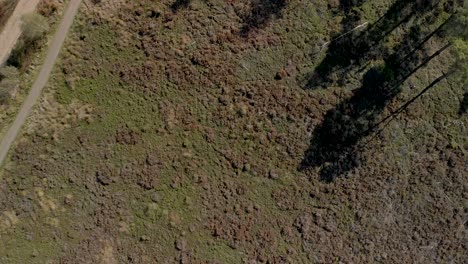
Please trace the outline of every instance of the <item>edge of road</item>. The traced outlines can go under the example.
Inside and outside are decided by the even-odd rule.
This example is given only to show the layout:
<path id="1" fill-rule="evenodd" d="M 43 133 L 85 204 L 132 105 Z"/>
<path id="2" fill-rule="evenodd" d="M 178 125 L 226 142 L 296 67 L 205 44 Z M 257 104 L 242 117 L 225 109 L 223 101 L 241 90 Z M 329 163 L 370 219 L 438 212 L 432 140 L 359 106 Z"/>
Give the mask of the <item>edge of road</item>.
<path id="1" fill-rule="evenodd" d="M 41 67 L 41 69 L 26 99 L 23 103 L 13 122 L 0 142 L 0 167 L 4 164 L 5 160 L 12 145 L 20 132 L 22 127 L 26 121 L 29 114 L 41 95 L 41 93 L 49 78 L 56 60 L 57 60 L 59 54 L 71 26 L 81 4 L 82 0 L 70 0 L 66 8 L 66 10 L 55 33 L 52 41 L 48 49 L 47 55 L 45 60 Z"/>

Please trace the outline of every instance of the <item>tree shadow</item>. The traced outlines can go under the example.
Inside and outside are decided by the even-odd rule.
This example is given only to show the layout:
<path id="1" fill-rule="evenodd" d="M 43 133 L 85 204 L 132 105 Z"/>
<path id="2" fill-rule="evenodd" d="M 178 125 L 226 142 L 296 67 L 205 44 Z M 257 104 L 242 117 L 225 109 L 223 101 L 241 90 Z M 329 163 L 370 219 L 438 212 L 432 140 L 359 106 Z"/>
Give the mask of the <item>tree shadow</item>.
<path id="1" fill-rule="evenodd" d="M 466 114 L 468 111 L 468 92 L 465 92 L 462 100 L 460 103 L 460 105 L 458 113 L 460 115 Z"/>
<path id="2" fill-rule="evenodd" d="M 385 66 L 378 68 L 372 68 L 364 75 L 362 87 L 356 90 L 351 98 L 339 104 L 336 108 L 331 110 L 326 113 L 324 120 L 314 131 L 309 149 L 306 151 L 305 156 L 300 165 L 299 169 L 303 170 L 313 167 L 318 167 L 323 166 L 320 173 L 320 177 L 322 181 L 330 182 L 337 176 L 346 172 L 357 166 L 361 161 L 356 146 L 361 139 L 369 134 L 379 115 L 388 103 L 399 91 L 399 87 L 393 87 L 389 84 L 394 78 L 393 70 Z"/>
<path id="3" fill-rule="evenodd" d="M 331 75 L 335 70 L 339 68 L 343 69 L 351 65 L 351 62 L 355 60 L 360 54 L 360 47 L 358 47 L 358 43 L 354 40 L 356 36 L 356 32 L 348 32 L 356 27 L 361 19 L 360 14 L 352 8 L 361 6 L 365 1 L 363 0 L 340 0 L 339 5 L 339 10 L 344 13 L 345 16 L 341 22 L 341 31 L 330 38 L 333 40 L 325 47 L 324 45 L 319 52 L 328 47 L 326 56 L 313 72 L 307 75 L 305 79 L 305 88 L 311 89 L 314 88 L 331 83 Z"/>
<path id="4" fill-rule="evenodd" d="M 412 26 L 399 44 L 394 49 L 392 53 L 385 57 L 383 66 L 373 67 L 364 74 L 361 87 L 353 91 L 353 95 L 325 114 L 324 121 L 314 130 L 310 146 L 298 168 L 303 171 L 310 168 L 321 167 L 320 174 L 320 179 L 326 182 L 331 182 L 338 176 L 350 171 L 362 162 L 361 152 L 366 146 L 362 144 L 364 139 L 374 132 L 383 121 L 380 116 L 390 101 L 400 93 L 402 84 L 413 74 L 427 64 L 450 46 L 450 43 L 444 46 L 429 56 L 423 49 L 425 43 L 435 35 L 442 32 L 445 26 L 449 23 L 453 16 L 451 16 L 432 32 L 424 34 L 418 25 Z"/>
<path id="5" fill-rule="evenodd" d="M 351 11 L 352 8 L 362 5 L 366 0 L 340 0 L 339 3 L 339 8 L 340 10 L 345 12 L 346 13 L 350 11 Z"/>
<path id="6" fill-rule="evenodd" d="M 273 19 L 281 18 L 283 9 L 287 6 L 288 0 L 252 0 L 252 9 L 250 13 L 242 19 L 243 21 L 243 25 L 239 32 L 242 37 L 247 37 L 251 31 L 261 28 L 265 27 L 268 22 Z"/>
<path id="7" fill-rule="evenodd" d="M 394 3 L 383 16 L 364 30 L 357 28 L 360 20 L 359 14 L 351 8 L 353 3 L 362 4 L 363 1 L 343 1 L 343 10 L 349 10 L 345 18 L 342 23 L 342 31 L 336 35 L 328 45 L 326 54 L 324 58 L 311 74 L 306 75 L 302 82 L 305 89 L 316 89 L 320 87 L 325 87 L 336 81 L 339 85 L 343 85 L 347 74 L 357 67 L 361 67 L 364 62 L 381 58 L 383 58 L 386 53 L 381 41 L 390 34 L 397 28 L 410 21 L 412 17 L 416 17 L 428 12 L 435 11 L 434 8 L 438 3 L 431 0 L 422 1 L 422 4 L 417 1 L 399 0 Z M 364 24 L 360 24 L 361 28 L 364 28 Z"/>
<path id="8" fill-rule="evenodd" d="M 190 4 L 191 0 L 176 0 L 170 7 L 172 11 L 174 13 L 181 9 L 186 8 L 188 8 Z"/>

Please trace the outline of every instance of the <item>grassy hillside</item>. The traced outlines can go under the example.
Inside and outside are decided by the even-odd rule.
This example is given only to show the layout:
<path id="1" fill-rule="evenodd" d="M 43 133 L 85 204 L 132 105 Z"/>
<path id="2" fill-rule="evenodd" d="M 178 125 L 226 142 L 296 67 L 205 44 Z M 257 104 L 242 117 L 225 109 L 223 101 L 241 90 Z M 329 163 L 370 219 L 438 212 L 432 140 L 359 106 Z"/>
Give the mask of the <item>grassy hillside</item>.
<path id="1" fill-rule="evenodd" d="M 0 180 L 0 262 L 13 263 L 347 263 L 463 262 L 467 257 L 465 220 L 467 204 L 466 127 L 467 115 L 460 112 L 465 82 L 459 72 L 442 79 L 384 126 L 379 123 L 451 69 L 457 58 L 453 45 L 444 48 L 451 38 L 446 30 L 437 30 L 459 6 L 457 1 L 430 1 L 421 5 L 416 1 L 308 1 L 304 0 L 242 1 L 162 1 L 137 0 L 133 1 L 85 1 L 45 94 L 3 170 Z"/>

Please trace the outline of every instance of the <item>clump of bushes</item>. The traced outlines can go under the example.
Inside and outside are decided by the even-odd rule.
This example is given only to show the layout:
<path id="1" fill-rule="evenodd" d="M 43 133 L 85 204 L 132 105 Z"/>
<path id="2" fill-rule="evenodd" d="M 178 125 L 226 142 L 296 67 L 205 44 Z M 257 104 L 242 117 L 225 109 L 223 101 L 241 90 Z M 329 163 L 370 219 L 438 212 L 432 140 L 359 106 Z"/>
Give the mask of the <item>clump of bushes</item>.
<path id="1" fill-rule="evenodd" d="M 59 5 L 58 1 L 56 0 L 42 0 L 39 4 L 37 8 L 37 12 L 43 16 L 48 17 L 52 16 L 53 14 L 57 12 Z"/>
<path id="2" fill-rule="evenodd" d="M 44 37 L 45 33 L 49 31 L 49 23 L 45 17 L 37 13 L 31 13 L 23 17 L 23 21 L 22 28 L 23 32 L 19 40 L 8 61 L 9 64 L 18 67 L 25 67 L 27 63 L 25 63 L 25 59 L 27 54 L 32 50 L 37 47 L 38 41 Z"/>
<path id="3" fill-rule="evenodd" d="M 23 20 L 23 24 L 22 29 L 23 29 L 22 36 L 22 40 L 28 44 L 30 44 L 36 41 L 42 37 L 49 29 L 49 27 L 47 19 L 43 16 L 39 14 L 35 13 L 31 13 L 24 16 L 22 20 Z"/>

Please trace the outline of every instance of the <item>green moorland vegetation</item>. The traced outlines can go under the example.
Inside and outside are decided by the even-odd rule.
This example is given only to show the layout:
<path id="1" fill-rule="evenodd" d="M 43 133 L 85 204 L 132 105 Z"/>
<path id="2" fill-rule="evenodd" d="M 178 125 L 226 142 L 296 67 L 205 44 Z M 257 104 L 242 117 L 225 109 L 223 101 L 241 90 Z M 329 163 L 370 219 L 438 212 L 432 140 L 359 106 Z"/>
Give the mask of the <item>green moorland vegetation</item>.
<path id="1" fill-rule="evenodd" d="M 409 263 L 462 263 L 467 257 L 466 239 L 467 179 L 466 157 L 467 135 L 467 11 L 462 1 L 348 0 L 254 0 L 226 1 L 222 0 L 106 1 L 86 0 L 81 8 L 43 97 L 2 169 L 0 180 L 0 263 L 9 263 Z"/>

